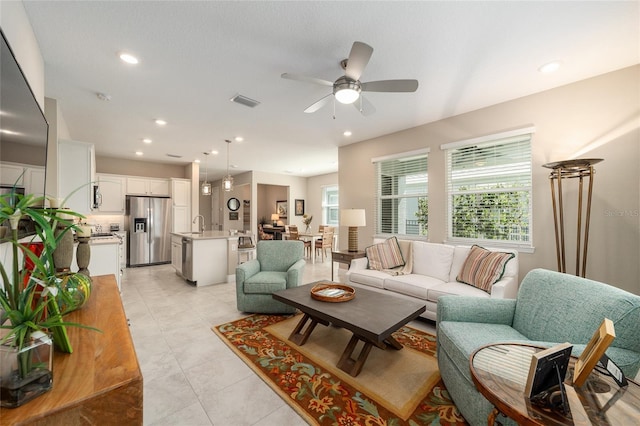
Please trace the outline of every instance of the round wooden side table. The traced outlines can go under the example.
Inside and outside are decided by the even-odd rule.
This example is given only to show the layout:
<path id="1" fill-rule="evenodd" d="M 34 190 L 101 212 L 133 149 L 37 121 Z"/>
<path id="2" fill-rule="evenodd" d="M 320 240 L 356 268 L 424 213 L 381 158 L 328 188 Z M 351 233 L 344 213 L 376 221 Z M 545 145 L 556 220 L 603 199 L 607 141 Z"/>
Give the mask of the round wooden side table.
<path id="1" fill-rule="evenodd" d="M 628 386 L 620 388 L 613 379 L 597 366 L 581 388 L 572 388 L 573 367 L 577 358 L 572 356 L 564 383 L 568 396 L 571 412 L 565 416 L 560 410 L 533 405 L 525 395 L 524 391 L 531 361 L 531 354 L 546 349 L 526 344 L 507 343 L 483 346 L 470 356 L 470 369 L 473 381 L 481 394 L 495 407 L 488 419 L 488 425 L 494 425 L 496 416 L 501 413 L 522 425 L 572 425 L 576 424 L 609 425 L 618 425 L 637 424 L 640 417 L 640 384 L 628 379 Z"/>

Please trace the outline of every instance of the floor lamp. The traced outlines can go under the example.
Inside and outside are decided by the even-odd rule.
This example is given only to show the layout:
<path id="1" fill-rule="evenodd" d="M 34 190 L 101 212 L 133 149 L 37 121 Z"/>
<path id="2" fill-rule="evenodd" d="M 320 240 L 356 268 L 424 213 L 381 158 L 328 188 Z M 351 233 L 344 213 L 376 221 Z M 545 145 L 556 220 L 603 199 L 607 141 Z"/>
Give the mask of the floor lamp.
<path id="1" fill-rule="evenodd" d="M 358 227 L 362 226 L 366 226 L 366 217 L 364 209 L 346 209 L 342 210 L 341 209 L 340 224 L 348 227 L 348 252 L 358 252 Z"/>
<path id="2" fill-rule="evenodd" d="M 579 183 L 578 193 L 576 259 L 576 276 L 585 277 L 586 271 L 587 253 L 590 215 L 593 184 L 593 176 L 595 172 L 593 165 L 599 163 L 603 159 L 576 159 L 547 163 L 542 166 L 552 170 L 549 177 L 551 186 L 552 204 L 554 219 L 555 236 L 558 270 L 560 272 L 566 273 L 563 192 L 563 180 L 577 178 Z M 587 196 L 584 229 L 582 225 L 584 179 L 588 178 Z M 581 257 L 581 246 L 582 248 L 582 260 Z"/>

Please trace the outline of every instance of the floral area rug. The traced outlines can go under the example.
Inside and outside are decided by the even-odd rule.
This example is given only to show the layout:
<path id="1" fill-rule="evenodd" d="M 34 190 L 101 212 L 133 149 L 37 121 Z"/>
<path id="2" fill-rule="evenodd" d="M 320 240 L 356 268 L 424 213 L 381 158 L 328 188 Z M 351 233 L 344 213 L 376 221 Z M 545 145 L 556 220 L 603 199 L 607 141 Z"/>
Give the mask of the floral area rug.
<path id="1" fill-rule="evenodd" d="M 411 425 L 466 425 L 465 421 L 451 400 L 440 378 L 435 357 L 435 336 L 406 325 L 392 335 L 405 347 L 399 351 L 373 348 L 360 374 L 354 378 L 334 366 L 352 333 L 343 329 L 318 325 L 305 345 L 299 346 L 286 339 L 300 318 L 275 315 L 251 315 L 251 316 L 214 327 L 213 331 L 276 392 L 311 425 L 365 426 L 384 425 L 390 426 Z"/>

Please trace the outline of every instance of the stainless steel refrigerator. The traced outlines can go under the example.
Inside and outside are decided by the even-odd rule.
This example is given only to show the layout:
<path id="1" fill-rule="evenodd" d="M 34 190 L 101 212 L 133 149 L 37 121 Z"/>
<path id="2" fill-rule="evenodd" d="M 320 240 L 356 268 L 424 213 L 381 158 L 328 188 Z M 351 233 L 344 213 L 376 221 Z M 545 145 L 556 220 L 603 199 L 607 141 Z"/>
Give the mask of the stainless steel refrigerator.
<path id="1" fill-rule="evenodd" d="M 125 230 L 128 231 L 129 241 L 127 248 L 127 266 L 141 266 L 153 264 L 167 263 L 171 262 L 171 207 L 170 198 L 127 196 L 126 205 Z"/>

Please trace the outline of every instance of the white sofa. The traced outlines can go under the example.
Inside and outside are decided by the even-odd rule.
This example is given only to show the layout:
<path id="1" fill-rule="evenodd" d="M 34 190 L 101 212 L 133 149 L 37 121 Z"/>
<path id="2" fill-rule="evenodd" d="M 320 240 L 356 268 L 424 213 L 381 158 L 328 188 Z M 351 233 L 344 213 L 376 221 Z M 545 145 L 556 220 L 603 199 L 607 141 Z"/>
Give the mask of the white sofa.
<path id="1" fill-rule="evenodd" d="M 473 296 L 481 298 L 502 298 L 515 299 L 518 291 L 518 276 L 519 268 L 517 251 L 511 250 L 486 248 L 489 250 L 515 253 L 515 257 L 507 262 L 503 276 L 500 280 L 493 284 L 489 293 L 470 285 L 455 281 L 471 248 L 470 246 L 455 246 L 415 240 L 410 242 L 412 253 L 412 269 L 410 274 L 394 276 L 382 271 L 368 269 L 368 261 L 367 257 L 352 260 L 347 276 L 348 284 L 378 291 L 391 291 L 402 297 L 424 301 L 427 310 L 420 316 L 435 321 L 436 319 L 438 297 L 445 295 L 456 295 Z M 407 260 L 407 253 L 403 253 L 403 257 Z"/>

